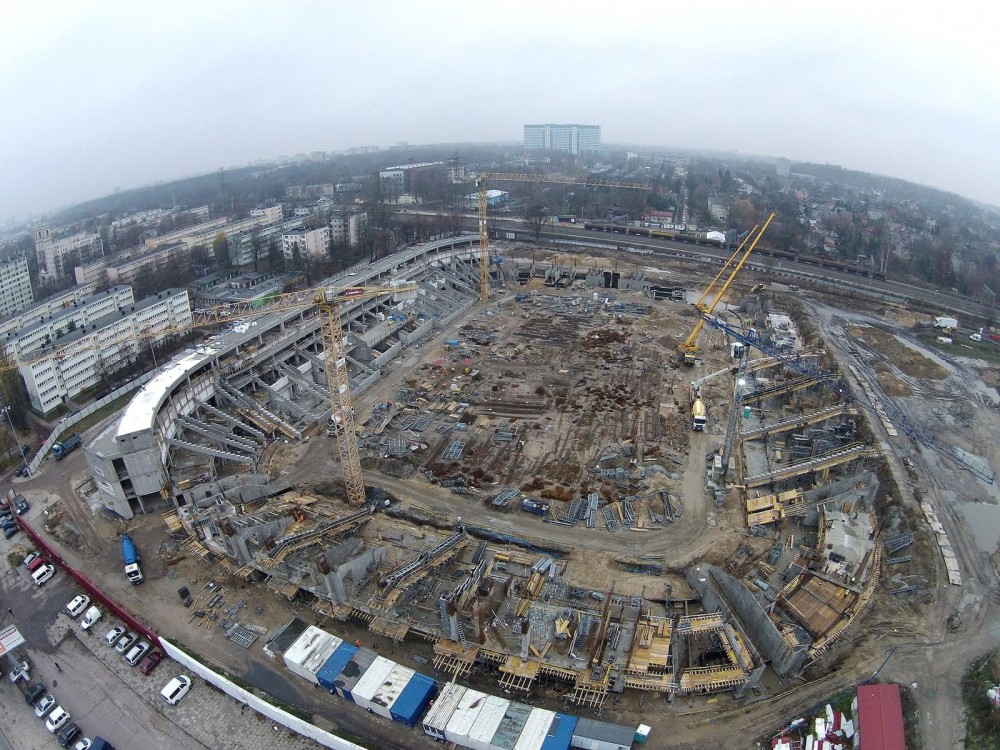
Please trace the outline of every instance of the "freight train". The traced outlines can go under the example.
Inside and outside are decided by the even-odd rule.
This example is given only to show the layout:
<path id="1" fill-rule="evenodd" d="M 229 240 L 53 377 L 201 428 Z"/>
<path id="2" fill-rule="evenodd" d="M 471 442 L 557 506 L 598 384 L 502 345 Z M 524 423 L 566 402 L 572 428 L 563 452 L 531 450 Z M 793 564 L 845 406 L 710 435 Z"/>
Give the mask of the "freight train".
<path id="1" fill-rule="evenodd" d="M 395 662 L 357 643 L 353 644 L 296 618 L 275 634 L 265 647 L 269 654 L 281 653 L 287 668 L 296 675 L 372 713 L 409 727 L 419 726 L 426 735 L 461 747 L 491 750 L 563 750 L 598 747 L 611 736 L 618 739 L 617 747 L 630 747 L 634 741 L 644 743 L 650 729 L 644 725 L 637 728 L 597 721 L 555 711 L 534 707 L 504 698 L 488 695 L 452 682 L 440 685 L 436 679 Z"/>
<path id="2" fill-rule="evenodd" d="M 617 223 L 586 221 L 583 225 L 585 229 L 684 242 L 735 250 L 738 245 L 718 239 L 719 232 L 696 231 L 642 227 Z M 803 254 L 793 250 L 782 250 L 760 243 L 754 250 L 754 256 L 772 257 L 781 260 L 816 266 L 846 274 L 866 276 L 882 281 L 886 278 L 885 273 L 854 264 L 844 263 L 830 258 Z"/>

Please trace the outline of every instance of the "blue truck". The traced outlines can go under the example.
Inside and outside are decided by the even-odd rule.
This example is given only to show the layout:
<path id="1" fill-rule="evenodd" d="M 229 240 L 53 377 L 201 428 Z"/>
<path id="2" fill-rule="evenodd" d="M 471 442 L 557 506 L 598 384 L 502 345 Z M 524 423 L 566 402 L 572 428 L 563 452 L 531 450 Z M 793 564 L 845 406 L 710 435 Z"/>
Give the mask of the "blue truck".
<path id="1" fill-rule="evenodd" d="M 122 536 L 122 554 L 125 567 L 125 574 L 129 581 L 134 585 L 142 583 L 144 579 L 140 564 L 140 558 L 137 550 L 130 536 L 127 533 Z"/>
<path id="2" fill-rule="evenodd" d="M 53 445 L 52 450 L 56 460 L 60 460 L 68 454 L 80 446 L 81 442 L 81 438 L 79 434 L 74 433 Z"/>

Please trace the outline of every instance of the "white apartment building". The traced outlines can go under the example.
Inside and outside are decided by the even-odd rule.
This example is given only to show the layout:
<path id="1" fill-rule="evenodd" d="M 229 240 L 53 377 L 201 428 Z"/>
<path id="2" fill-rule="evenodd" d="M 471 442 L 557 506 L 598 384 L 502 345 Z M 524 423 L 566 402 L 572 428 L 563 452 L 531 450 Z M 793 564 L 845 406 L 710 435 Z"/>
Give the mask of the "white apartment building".
<path id="1" fill-rule="evenodd" d="M 97 233 L 81 233 L 60 239 L 53 239 L 50 227 L 42 227 L 34 231 L 35 243 L 39 272 L 43 277 L 53 278 L 61 278 L 67 275 L 78 265 L 83 265 L 103 256 L 104 252 L 103 242 Z"/>
<path id="2" fill-rule="evenodd" d="M 331 231 L 328 225 L 311 230 L 305 229 L 293 230 L 282 234 L 281 240 L 283 255 L 286 261 L 291 261 L 294 257 L 294 250 L 297 245 L 301 259 L 308 255 L 311 258 L 327 258 L 331 237 Z"/>
<path id="3" fill-rule="evenodd" d="M 171 264 L 180 264 L 186 267 L 190 267 L 190 256 L 187 245 L 181 241 L 171 244 L 158 246 L 153 250 L 107 265 L 106 272 L 108 283 L 115 284 L 131 284 L 141 274 L 154 272 Z"/>
<path id="4" fill-rule="evenodd" d="M 47 314 L 11 331 L 3 340 L 3 352 L 12 361 L 51 344 L 68 333 L 86 326 L 89 322 L 97 320 L 127 308 L 135 302 L 132 288 L 128 286 L 118 286 L 51 311 Z"/>
<path id="5" fill-rule="evenodd" d="M 261 219 L 263 224 L 268 224 L 274 222 L 281 221 L 283 217 L 283 208 L 281 204 L 273 206 L 259 206 L 249 212 L 251 217 Z"/>
<path id="6" fill-rule="evenodd" d="M 31 305 L 21 311 L 0 319 L 0 342 L 4 342 L 13 334 L 60 312 L 65 308 L 76 306 L 94 294 L 94 285 L 77 285 Z"/>
<path id="7" fill-rule="evenodd" d="M 15 249 L 11 249 L 0 252 L 0 316 L 10 315 L 22 310 L 31 305 L 33 299 L 26 255 Z"/>
<path id="8" fill-rule="evenodd" d="M 53 356 L 20 365 L 19 370 L 25 382 L 32 405 L 42 413 L 46 413 L 99 382 L 102 373 L 114 369 L 136 354 L 138 350 L 158 341 L 173 332 L 167 329 L 187 328 L 193 323 L 188 293 L 182 289 L 168 289 L 75 329 L 56 339 L 50 345 Z"/>

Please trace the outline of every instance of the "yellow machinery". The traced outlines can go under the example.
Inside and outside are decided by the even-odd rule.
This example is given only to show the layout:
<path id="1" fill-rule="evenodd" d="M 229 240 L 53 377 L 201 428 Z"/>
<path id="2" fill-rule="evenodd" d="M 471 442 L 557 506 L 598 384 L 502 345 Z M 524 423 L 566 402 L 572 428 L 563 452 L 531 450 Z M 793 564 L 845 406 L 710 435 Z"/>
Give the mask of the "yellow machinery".
<path id="1" fill-rule="evenodd" d="M 607 180 L 527 174 L 497 173 L 482 173 L 477 180 L 480 248 L 480 295 L 483 302 L 488 301 L 489 289 L 489 241 L 487 220 L 488 214 L 487 181 L 508 181 L 579 185 L 646 190 L 651 189 L 650 185 L 638 183 L 630 183 Z"/>
<path id="2" fill-rule="evenodd" d="M 693 329 L 685 341 L 678 347 L 683 356 L 683 362 L 687 365 L 694 365 L 699 347 L 697 343 L 698 336 L 704 324 L 703 314 L 711 315 L 727 291 L 773 219 L 776 214 L 772 213 L 759 231 L 757 226 L 751 231 L 708 286 L 695 305 L 699 312 L 699 318 Z M 709 306 L 705 302 L 717 284 L 728 270 L 729 274 Z M 748 247 L 744 248 L 753 237 Z"/>
<path id="3" fill-rule="evenodd" d="M 190 325 L 162 328 L 98 345 L 84 346 L 53 354 L 31 353 L 17 362 L 8 362 L 0 366 L 0 370 L 14 369 L 21 365 L 52 359 L 62 359 L 86 351 L 139 343 L 144 340 L 185 333 L 196 327 L 217 325 L 264 314 L 317 307 L 321 318 L 321 333 L 324 345 L 325 374 L 331 396 L 332 416 L 342 429 L 335 431 L 349 503 L 360 507 L 366 500 L 365 487 L 361 469 L 348 376 L 345 341 L 341 321 L 341 305 L 386 296 L 415 292 L 418 285 L 408 282 L 387 287 L 319 288 L 279 295 L 256 307 L 251 303 L 218 306 L 197 311 Z"/>

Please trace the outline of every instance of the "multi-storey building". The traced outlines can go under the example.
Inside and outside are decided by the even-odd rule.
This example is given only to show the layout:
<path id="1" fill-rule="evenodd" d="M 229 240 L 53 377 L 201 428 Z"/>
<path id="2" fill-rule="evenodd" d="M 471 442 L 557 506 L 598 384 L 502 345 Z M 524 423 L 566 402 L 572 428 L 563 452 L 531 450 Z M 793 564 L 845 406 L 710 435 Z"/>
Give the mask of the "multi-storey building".
<path id="1" fill-rule="evenodd" d="M 80 300 L 76 300 L 57 309 L 52 309 L 48 314 L 34 319 L 23 326 L 10 331 L 3 341 L 3 352 L 10 360 L 16 360 L 34 351 L 50 345 L 61 337 L 73 331 L 85 327 L 88 322 L 100 319 L 131 306 L 134 302 L 133 289 L 129 286 L 118 286 Z"/>
<path id="2" fill-rule="evenodd" d="M 4 342 L 13 334 L 54 315 L 66 308 L 78 305 L 94 293 L 94 285 L 78 285 L 48 297 L 0 320 L 0 342 Z"/>
<path id="3" fill-rule="evenodd" d="M 268 224 L 282 220 L 283 216 L 283 208 L 281 204 L 271 206 L 259 206 L 251 210 L 250 214 L 251 218 L 256 218 L 261 220 L 263 224 Z"/>
<path id="4" fill-rule="evenodd" d="M 72 273 L 75 266 L 85 264 L 103 256 L 104 252 L 103 241 L 98 233 L 80 233 L 60 239 L 53 239 L 51 227 L 42 227 L 35 230 L 35 245 L 40 275 L 47 278 L 61 278 Z"/>
<path id="5" fill-rule="evenodd" d="M 231 265 L 244 266 L 253 264 L 255 260 L 255 255 L 258 260 L 268 259 L 272 240 L 280 249 L 282 244 L 281 236 L 285 233 L 302 227 L 302 217 L 295 217 L 286 221 L 270 224 L 261 224 L 237 233 L 230 233 L 228 227 L 226 232 L 230 261 Z"/>
<path id="6" fill-rule="evenodd" d="M 158 246 L 154 249 L 127 259 L 123 259 L 107 266 L 106 272 L 108 284 L 131 284 L 142 274 L 152 273 L 169 265 L 184 267 L 190 267 L 190 253 L 187 245 L 181 241 L 171 244 Z"/>
<path id="7" fill-rule="evenodd" d="M 296 246 L 301 257 L 320 258 L 327 258 L 331 239 L 331 232 L 330 227 L 324 226 L 313 229 L 301 228 L 284 233 L 281 238 L 283 255 L 286 261 L 293 260 Z"/>
<path id="8" fill-rule="evenodd" d="M 32 404 L 39 411 L 46 413 L 88 388 L 98 384 L 103 374 L 120 366 L 136 355 L 140 348 L 151 345 L 169 335 L 177 328 L 188 328 L 192 322 L 188 293 L 182 289 L 169 289 L 78 327 L 53 340 L 49 352 L 43 352 L 43 357 L 18 365 Z"/>
<path id="9" fill-rule="evenodd" d="M 388 201 L 397 201 L 401 195 L 412 193 L 423 183 L 445 175 L 445 166 L 443 162 L 429 162 L 396 166 L 380 171 L 379 176 L 383 194 Z"/>
<path id="10" fill-rule="evenodd" d="M 0 316 L 10 315 L 24 309 L 32 303 L 33 299 L 27 260 L 23 251 L 12 248 L 0 251 Z"/>
<path id="11" fill-rule="evenodd" d="M 563 151 L 574 155 L 591 152 L 600 152 L 601 146 L 600 125 L 562 124 L 535 124 L 533 125 L 524 125 L 524 149 L 529 150 L 542 150 Z"/>
<path id="12" fill-rule="evenodd" d="M 360 243 L 362 235 L 367 225 L 368 217 L 366 212 L 351 212 L 353 213 L 333 214 L 330 218 L 331 241 L 335 244 L 346 244 L 351 247 L 355 247 Z"/>

